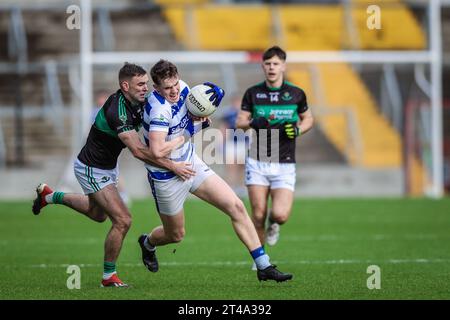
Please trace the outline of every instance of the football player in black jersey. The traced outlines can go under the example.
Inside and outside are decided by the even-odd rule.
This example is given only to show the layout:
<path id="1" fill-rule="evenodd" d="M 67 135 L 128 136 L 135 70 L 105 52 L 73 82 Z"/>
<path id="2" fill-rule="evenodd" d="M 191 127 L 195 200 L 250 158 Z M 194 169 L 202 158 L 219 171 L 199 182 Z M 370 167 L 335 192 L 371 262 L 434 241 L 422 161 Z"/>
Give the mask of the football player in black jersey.
<path id="1" fill-rule="evenodd" d="M 107 235 L 104 245 L 104 271 L 101 286 L 106 287 L 126 287 L 127 285 L 120 280 L 116 272 L 116 261 L 119 255 L 123 241 L 131 225 L 131 213 L 121 198 L 116 185 L 119 173 L 117 159 L 122 150 L 127 147 L 136 158 L 148 163 L 152 163 L 152 155 L 148 148 L 141 141 L 138 135 L 143 119 L 143 109 L 145 105 L 149 78 L 145 70 L 141 67 L 134 64 L 127 63 L 119 70 L 119 83 L 120 89 L 110 96 L 99 111 L 91 128 L 85 144 L 74 163 L 74 169 L 75 175 L 85 194 L 66 193 L 53 190 L 43 182 L 36 189 L 37 195 L 32 208 L 33 214 L 38 215 L 47 204 L 62 204 L 71 208 L 97 222 L 103 222 L 108 218 L 112 221 L 112 226 Z M 168 154 L 184 142 L 184 138 L 180 137 L 164 144 L 164 153 Z M 177 171 L 189 170 L 188 166 L 179 165 Z"/>
<path id="2" fill-rule="evenodd" d="M 313 125 L 313 116 L 308 106 L 306 96 L 303 90 L 284 79 L 284 73 L 286 69 L 286 52 L 277 46 L 273 46 L 265 51 L 262 58 L 262 68 L 266 80 L 251 87 L 245 92 L 236 124 L 237 127 L 245 130 L 251 128 L 255 130 L 256 140 L 251 146 L 249 155 L 246 160 L 246 180 L 252 211 L 252 218 L 262 244 L 274 245 L 278 240 L 280 226 L 287 221 L 291 213 L 296 178 L 295 155 L 296 139 L 310 130 Z M 268 210 L 268 199 L 270 195 L 272 202 L 272 207 Z M 266 230 L 266 217 L 268 221 Z"/>

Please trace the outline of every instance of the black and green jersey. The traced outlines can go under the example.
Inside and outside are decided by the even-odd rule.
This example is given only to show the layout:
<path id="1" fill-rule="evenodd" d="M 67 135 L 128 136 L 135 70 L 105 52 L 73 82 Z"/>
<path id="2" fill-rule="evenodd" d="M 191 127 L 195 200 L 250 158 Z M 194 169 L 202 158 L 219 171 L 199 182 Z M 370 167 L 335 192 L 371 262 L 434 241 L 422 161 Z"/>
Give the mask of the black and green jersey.
<path id="1" fill-rule="evenodd" d="M 128 131 L 133 130 L 139 131 L 143 120 L 143 110 L 145 103 L 133 106 L 125 97 L 122 92 L 119 90 L 110 96 L 99 111 L 91 128 L 85 145 L 79 153 L 78 158 L 83 164 L 100 169 L 110 170 L 116 167 L 118 157 L 125 145 L 119 138 L 118 134 Z"/>
<path id="2" fill-rule="evenodd" d="M 297 122 L 300 114 L 308 110 L 307 100 L 304 91 L 291 83 L 284 81 L 281 87 L 277 88 L 268 87 L 265 82 L 260 83 L 248 89 L 244 95 L 242 102 L 241 109 L 251 113 L 252 118 L 263 117 L 269 120 L 270 125 L 268 129 L 279 129 L 283 127 L 286 122 Z M 280 129 L 279 133 L 279 144 L 275 146 L 271 146 L 271 130 L 267 130 L 267 156 L 271 157 L 272 148 L 279 148 L 279 163 L 295 163 L 295 139 L 288 139 Z M 258 148 L 256 160 L 260 160 L 260 142 L 254 144 Z M 257 141 L 259 138 L 260 133 L 257 132 Z"/>

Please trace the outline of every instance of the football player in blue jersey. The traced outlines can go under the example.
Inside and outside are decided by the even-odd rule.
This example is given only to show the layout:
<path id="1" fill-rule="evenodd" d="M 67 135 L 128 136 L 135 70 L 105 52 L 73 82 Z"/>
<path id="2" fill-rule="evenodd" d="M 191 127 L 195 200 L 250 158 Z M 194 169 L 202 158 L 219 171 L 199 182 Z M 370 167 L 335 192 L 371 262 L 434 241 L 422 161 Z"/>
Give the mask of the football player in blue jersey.
<path id="1" fill-rule="evenodd" d="M 283 273 L 276 269 L 262 247 L 256 231 L 243 203 L 223 179 L 213 172 L 195 153 L 193 144 L 188 138 L 183 145 L 170 153 L 169 157 L 165 157 L 163 150 L 167 149 L 167 144 L 178 136 L 192 136 L 201 129 L 208 125 L 208 118 L 195 118 L 188 112 L 185 102 L 189 92 L 189 86 L 180 79 L 177 68 L 174 64 L 166 60 L 161 60 L 152 67 L 150 72 L 154 85 L 154 89 L 149 96 L 144 112 L 144 126 L 145 141 L 154 156 L 152 165 L 147 164 L 148 178 L 162 224 L 154 229 L 148 234 L 143 234 L 138 240 L 141 247 L 143 264 L 152 272 L 157 272 L 159 267 L 156 255 L 156 248 L 163 245 L 180 242 L 185 234 L 184 204 L 189 192 L 218 208 L 229 216 L 233 227 L 238 237 L 247 248 L 253 258 L 258 269 L 257 276 L 259 280 L 266 280 L 285 281 L 293 278 L 291 274 Z M 211 88 L 206 93 L 212 93 L 210 99 L 214 105 L 218 106 L 224 94 L 222 89 L 211 83 L 204 83 Z"/>

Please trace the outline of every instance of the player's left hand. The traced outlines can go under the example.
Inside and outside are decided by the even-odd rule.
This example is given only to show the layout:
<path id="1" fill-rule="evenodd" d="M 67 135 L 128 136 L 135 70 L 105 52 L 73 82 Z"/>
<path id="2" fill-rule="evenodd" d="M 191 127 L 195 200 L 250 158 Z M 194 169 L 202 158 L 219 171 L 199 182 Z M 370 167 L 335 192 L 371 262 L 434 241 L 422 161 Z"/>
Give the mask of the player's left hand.
<path id="1" fill-rule="evenodd" d="M 204 129 L 208 128 L 211 124 L 212 122 L 210 118 L 206 118 L 206 120 L 204 121 L 202 121 L 202 129 Z"/>
<path id="2" fill-rule="evenodd" d="M 188 115 L 192 120 L 193 121 L 198 122 L 196 121 L 202 122 L 209 121 L 209 118 L 207 117 L 200 117 L 196 116 L 190 112 L 188 110 Z"/>
<path id="3" fill-rule="evenodd" d="M 286 123 L 284 126 L 284 132 L 288 139 L 293 139 L 301 135 L 301 133 L 300 129 L 297 125 L 296 123 Z"/>
<path id="4" fill-rule="evenodd" d="M 214 106 L 218 107 L 221 101 L 225 94 L 224 90 L 218 86 L 210 82 L 207 82 L 203 83 L 203 84 L 210 87 L 211 89 L 208 90 L 207 89 L 206 94 L 213 93 L 209 99 L 212 103 Z"/>

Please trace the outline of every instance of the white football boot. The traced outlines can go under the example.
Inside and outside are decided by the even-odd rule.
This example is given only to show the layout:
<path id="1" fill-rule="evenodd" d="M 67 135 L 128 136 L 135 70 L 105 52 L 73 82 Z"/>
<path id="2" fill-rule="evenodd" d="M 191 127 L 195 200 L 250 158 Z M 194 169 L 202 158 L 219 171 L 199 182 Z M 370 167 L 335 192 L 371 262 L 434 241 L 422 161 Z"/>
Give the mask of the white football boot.
<path id="1" fill-rule="evenodd" d="M 279 238 L 280 229 L 280 225 L 277 223 L 276 222 L 272 223 L 269 222 L 269 224 L 266 231 L 266 243 L 270 246 L 274 246 L 277 242 Z"/>

